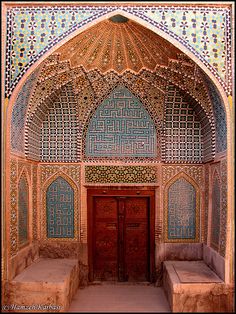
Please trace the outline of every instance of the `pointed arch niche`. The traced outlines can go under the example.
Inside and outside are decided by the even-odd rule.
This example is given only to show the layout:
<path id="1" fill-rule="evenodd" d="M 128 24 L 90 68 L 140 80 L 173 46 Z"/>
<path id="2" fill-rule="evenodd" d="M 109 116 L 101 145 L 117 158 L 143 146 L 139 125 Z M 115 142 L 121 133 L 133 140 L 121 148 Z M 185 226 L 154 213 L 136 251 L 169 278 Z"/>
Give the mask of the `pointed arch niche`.
<path id="1" fill-rule="evenodd" d="M 215 86 L 219 93 L 220 97 L 220 106 L 224 107 L 226 115 L 226 119 L 227 129 L 225 126 L 223 136 L 227 137 L 227 149 L 224 153 L 228 159 L 226 171 L 229 175 L 233 168 L 232 139 L 233 130 L 232 119 L 229 104 L 226 94 L 214 75 L 210 71 L 195 55 L 180 42 L 176 39 L 171 38 L 171 36 L 165 32 L 152 25 L 148 22 L 139 17 L 136 17 L 129 13 L 118 10 L 107 14 L 85 25 L 68 36 L 61 41 L 44 54 L 38 61 L 33 64 L 22 78 L 14 90 L 8 104 L 5 123 L 6 127 L 6 145 L 5 149 L 6 153 L 5 163 L 9 162 L 12 155 L 19 156 L 24 155 L 24 152 L 11 152 L 11 129 L 14 128 L 12 139 L 15 148 L 23 149 L 22 143 L 16 143 L 23 138 L 21 136 L 26 131 L 19 130 L 19 138 L 17 135 L 18 127 L 25 129 L 25 117 L 16 118 L 18 113 L 16 107 L 14 110 L 14 104 L 17 103 L 17 98 L 23 90 L 25 84 L 35 70 L 39 69 L 45 59 L 53 54 L 59 48 L 77 35 L 102 21 L 118 13 L 128 18 L 133 20 L 162 37 L 167 39 L 174 47 L 179 49 L 184 53 L 203 70 L 205 76 L 209 76 L 211 84 Z M 166 241 L 175 242 L 196 242 L 200 241 L 199 232 L 199 214 L 200 208 L 199 197 L 199 187 L 191 178 L 182 173 L 173 179 L 175 181 L 168 182 L 165 188 L 163 198 L 164 213 L 168 213 L 168 200 L 165 196 L 168 194 L 167 190 L 171 189 L 171 183 L 173 189 L 179 184 L 188 188 L 196 198 L 192 205 L 196 204 L 195 212 L 196 222 L 195 236 L 187 239 L 168 239 L 167 216 L 165 216 L 165 237 Z M 74 201 L 78 196 L 78 192 L 75 183 L 62 172 L 50 178 L 45 184 L 43 188 L 43 194 L 42 198 L 43 202 L 43 211 L 40 223 L 41 227 L 41 238 L 47 241 L 54 241 L 54 239 L 48 239 L 46 231 L 46 193 L 49 186 L 60 176 L 69 183 L 74 191 Z M 230 251 L 231 245 L 230 235 L 227 235 L 226 244 L 226 259 L 229 266 L 231 253 Z M 228 187 L 227 196 L 233 196 L 233 179 L 228 176 L 225 183 Z M 229 200 L 227 216 L 227 225 L 229 225 L 233 211 L 232 201 Z M 6 166 L 6 182 L 5 191 L 9 190 L 11 171 Z M 69 240 L 66 238 L 62 240 L 69 241 L 78 239 L 77 231 L 77 227 L 74 228 L 74 238 Z M 21 113 L 27 112 L 30 100 L 25 102 L 24 109 Z M 227 268 L 226 281 L 229 280 L 230 267 Z M 10 193 L 6 192 L 6 199 L 10 200 Z M 5 209 L 5 222 L 9 221 Z M 94 79 L 92 75 L 89 78 L 91 83 Z M 38 86 L 43 83 L 43 80 L 37 82 Z M 74 211 L 78 203 L 75 201 L 74 206 Z M 31 88 L 31 83 L 28 83 L 27 88 Z M 193 88 L 196 92 L 196 87 L 194 84 Z M 79 217 L 75 218 L 75 224 Z M 157 170 L 161 169 L 157 165 Z M 226 144 L 221 146 L 225 148 Z M 162 203 L 157 206 L 161 207 Z M 178 183 L 175 187 L 174 183 Z M 38 208 L 39 212 L 42 208 Z M 60 162 L 60 159 L 55 162 Z M 73 74 L 71 72 L 68 76 Z M 15 120 L 15 127 L 13 125 Z M 155 154 L 155 150 L 152 152 Z"/>
<path id="2" fill-rule="evenodd" d="M 41 216 L 41 236 L 44 241 L 78 241 L 78 221 L 79 217 L 78 208 L 78 191 L 76 185 L 72 179 L 62 172 L 58 172 L 48 179 L 44 185 L 42 190 L 42 194 L 43 210 Z"/>
<path id="3" fill-rule="evenodd" d="M 118 86 L 102 103 L 96 110 L 89 123 L 85 141 L 85 157 L 93 158 L 100 157 L 120 158 L 135 157 L 143 158 L 148 157 L 157 158 L 157 134 L 155 126 L 148 112 L 140 101 L 124 86 Z"/>
<path id="4" fill-rule="evenodd" d="M 165 242 L 198 242 L 200 238 L 199 220 L 200 216 L 200 191 L 198 186 L 196 182 L 186 174 L 182 172 L 175 176 L 166 184 L 164 194 L 164 217 L 165 225 L 164 223 Z"/>

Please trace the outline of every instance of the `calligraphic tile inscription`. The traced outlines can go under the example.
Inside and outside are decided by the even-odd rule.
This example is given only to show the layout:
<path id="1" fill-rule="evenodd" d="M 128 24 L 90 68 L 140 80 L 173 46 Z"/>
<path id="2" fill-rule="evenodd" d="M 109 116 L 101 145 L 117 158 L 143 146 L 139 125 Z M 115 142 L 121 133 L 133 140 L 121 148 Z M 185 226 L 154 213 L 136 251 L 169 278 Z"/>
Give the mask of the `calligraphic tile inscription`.
<path id="1" fill-rule="evenodd" d="M 59 177 L 51 183 L 47 190 L 46 197 L 47 219 L 47 238 L 74 238 L 74 193 L 73 189 L 68 182 L 61 177 Z"/>

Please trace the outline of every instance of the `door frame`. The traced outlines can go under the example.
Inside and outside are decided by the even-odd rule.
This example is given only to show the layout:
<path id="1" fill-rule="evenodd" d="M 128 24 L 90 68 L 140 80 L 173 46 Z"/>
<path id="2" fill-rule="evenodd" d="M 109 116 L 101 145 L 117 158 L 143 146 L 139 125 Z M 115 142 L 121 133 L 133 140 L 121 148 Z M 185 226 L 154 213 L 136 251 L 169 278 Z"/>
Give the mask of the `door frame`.
<path id="1" fill-rule="evenodd" d="M 91 187 L 87 188 L 87 220 L 88 252 L 88 263 L 89 271 L 88 275 L 90 283 L 94 280 L 93 267 L 93 229 L 93 223 L 94 219 L 93 212 L 93 206 L 94 198 L 100 196 L 116 196 L 139 197 L 147 197 L 149 200 L 149 215 L 148 219 L 149 231 L 149 282 L 155 282 L 155 261 L 154 263 L 155 251 L 155 187 L 146 187 L 148 188 L 140 187 L 117 187 L 105 186 L 103 187 Z"/>

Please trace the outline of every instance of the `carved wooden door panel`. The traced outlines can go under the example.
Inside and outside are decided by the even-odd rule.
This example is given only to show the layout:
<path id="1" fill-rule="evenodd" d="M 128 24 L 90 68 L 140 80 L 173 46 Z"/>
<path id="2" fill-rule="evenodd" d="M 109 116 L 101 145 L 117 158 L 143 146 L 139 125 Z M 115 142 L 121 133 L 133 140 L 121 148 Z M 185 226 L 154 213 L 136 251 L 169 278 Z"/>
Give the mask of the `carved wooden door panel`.
<path id="1" fill-rule="evenodd" d="M 126 279 L 129 281 L 145 281 L 149 279 L 149 273 L 148 264 L 149 252 L 148 229 L 148 199 L 141 197 L 134 197 L 125 199 L 125 214 L 124 237 L 124 252 Z"/>
<path id="2" fill-rule="evenodd" d="M 94 231 L 93 250 L 94 280 L 117 280 L 117 273 L 118 269 L 117 260 L 117 245 L 118 241 L 117 236 L 117 202 L 116 198 L 112 197 L 96 197 L 94 200 Z"/>
<path id="3" fill-rule="evenodd" d="M 140 281 L 144 281 L 149 280 L 149 217 L 149 203 L 147 197 L 102 196 L 98 196 L 94 198 L 93 245 L 93 279 L 98 280 Z"/>

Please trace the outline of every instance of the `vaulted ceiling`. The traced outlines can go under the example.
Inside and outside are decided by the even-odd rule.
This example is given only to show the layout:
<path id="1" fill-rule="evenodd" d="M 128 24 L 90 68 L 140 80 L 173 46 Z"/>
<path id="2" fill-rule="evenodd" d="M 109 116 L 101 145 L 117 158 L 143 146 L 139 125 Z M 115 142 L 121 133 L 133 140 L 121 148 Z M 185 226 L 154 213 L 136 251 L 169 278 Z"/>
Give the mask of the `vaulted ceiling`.
<path id="1" fill-rule="evenodd" d="M 97 24 L 76 36 L 64 45 L 58 49 L 55 53 L 60 55 L 60 61 L 65 60 L 69 60 L 72 68 L 82 64 L 87 70 L 98 69 L 103 73 L 111 69 L 115 70 L 116 72 L 121 73 L 128 69 L 137 72 L 142 68 L 146 68 L 153 71 L 157 65 L 168 66 L 170 59 L 177 60 L 181 51 L 174 47 L 171 43 L 139 24 L 120 15 L 117 15 L 113 17 Z"/>

